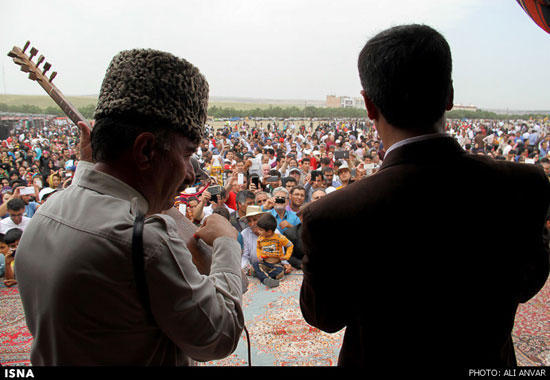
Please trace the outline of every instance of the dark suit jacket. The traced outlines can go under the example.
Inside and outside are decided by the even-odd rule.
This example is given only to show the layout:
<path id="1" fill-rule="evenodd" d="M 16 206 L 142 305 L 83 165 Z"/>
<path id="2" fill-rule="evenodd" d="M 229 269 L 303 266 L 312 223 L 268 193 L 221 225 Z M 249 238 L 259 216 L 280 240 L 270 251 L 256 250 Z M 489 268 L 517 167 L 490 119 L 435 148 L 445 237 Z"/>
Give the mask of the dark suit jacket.
<path id="1" fill-rule="evenodd" d="M 389 153 L 378 173 L 332 193 L 307 207 L 303 215 L 304 277 L 300 298 L 302 312 L 307 322 L 327 332 L 335 332 L 346 328 L 338 365 L 408 366 L 421 367 L 440 365 L 487 368 L 512 365 L 516 363 L 511 336 L 517 305 L 530 299 L 540 290 L 548 277 L 549 265 L 548 245 L 543 238 L 543 228 L 550 201 L 550 184 L 542 170 L 534 165 L 510 163 L 467 153 L 450 137 L 441 137 L 402 146 Z"/>

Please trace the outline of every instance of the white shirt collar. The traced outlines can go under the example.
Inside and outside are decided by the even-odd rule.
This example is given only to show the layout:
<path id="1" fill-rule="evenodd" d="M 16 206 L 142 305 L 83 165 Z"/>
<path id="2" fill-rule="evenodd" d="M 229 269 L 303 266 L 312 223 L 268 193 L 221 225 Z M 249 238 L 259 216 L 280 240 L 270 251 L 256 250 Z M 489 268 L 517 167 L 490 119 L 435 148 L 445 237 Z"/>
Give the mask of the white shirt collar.
<path id="1" fill-rule="evenodd" d="M 430 139 L 442 137 L 446 137 L 449 136 L 445 133 L 434 133 L 432 134 L 427 134 L 413 137 L 398 141 L 392 145 L 386 150 L 385 155 L 386 156 L 393 150 L 400 147 L 411 143 L 428 140 Z"/>

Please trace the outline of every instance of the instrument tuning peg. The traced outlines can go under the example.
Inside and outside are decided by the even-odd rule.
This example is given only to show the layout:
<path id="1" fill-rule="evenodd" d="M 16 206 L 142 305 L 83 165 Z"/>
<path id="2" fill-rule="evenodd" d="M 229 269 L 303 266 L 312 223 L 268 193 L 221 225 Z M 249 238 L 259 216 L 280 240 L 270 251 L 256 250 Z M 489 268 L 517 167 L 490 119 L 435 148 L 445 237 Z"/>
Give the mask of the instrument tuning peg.
<path id="1" fill-rule="evenodd" d="M 37 76 L 35 72 L 31 71 L 29 74 L 29 79 L 33 80 L 37 80 Z"/>
<path id="2" fill-rule="evenodd" d="M 47 71 L 51 68 L 51 64 L 47 62 L 46 62 L 43 67 L 44 71 L 43 69 L 43 74 L 45 75 Z"/>
<path id="3" fill-rule="evenodd" d="M 41 54 L 37 61 L 36 65 L 38 66 L 44 61 L 45 57 L 42 55 Z"/>
<path id="4" fill-rule="evenodd" d="M 30 41 L 27 41 L 25 45 L 24 44 L 23 53 L 25 53 L 26 49 L 29 47 L 30 43 Z"/>
<path id="5" fill-rule="evenodd" d="M 30 54 L 29 59 L 32 60 L 32 59 L 38 52 L 38 50 L 36 48 L 32 47 L 30 51 Z"/>
<path id="6" fill-rule="evenodd" d="M 55 77 L 56 77 L 57 73 L 58 72 L 52 72 L 51 76 L 50 77 L 49 81 L 52 82 Z"/>

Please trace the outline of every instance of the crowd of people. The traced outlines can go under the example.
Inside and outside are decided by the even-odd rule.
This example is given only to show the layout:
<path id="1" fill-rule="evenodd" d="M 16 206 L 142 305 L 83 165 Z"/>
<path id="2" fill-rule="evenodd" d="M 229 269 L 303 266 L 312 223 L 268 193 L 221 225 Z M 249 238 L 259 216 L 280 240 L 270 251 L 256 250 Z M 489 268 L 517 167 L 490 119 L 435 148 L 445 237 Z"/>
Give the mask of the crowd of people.
<path id="1" fill-rule="evenodd" d="M 293 245 L 292 255 L 287 259 L 285 250 L 280 250 L 281 265 L 285 271 L 273 271 L 278 281 L 284 274 L 300 268 L 303 255 L 301 248 L 301 211 L 307 204 L 363 178 L 375 174 L 384 160 L 385 149 L 372 122 L 365 120 L 332 120 L 296 124 L 292 121 L 250 122 L 228 123 L 222 128 L 209 128 L 195 156 L 206 175 L 199 176 L 196 185 L 182 193 L 175 204 L 187 218 L 199 226 L 208 215 L 216 212 L 226 215 L 238 231 L 243 252 L 242 267 L 247 273 L 265 279 L 265 268 L 258 270 L 257 264 L 263 255 L 257 251 L 261 228 L 256 225 L 261 214 L 271 214 L 278 224 L 275 232 L 288 238 Z M 548 119 L 504 122 L 493 120 L 447 120 L 446 132 L 455 138 L 464 149 L 470 153 L 490 156 L 495 159 L 540 165 L 550 177 L 550 157 L 549 152 L 550 136 Z M 266 286 L 275 286 L 279 283 L 267 278 Z"/>
<path id="2" fill-rule="evenodd" d="M 374 126 L 368 119 L 346 120 L 302 121 L 287 120 L 226 122 L 223 127 L 207 126 L 207 133 L 202 140 L 195 156 L 201 170 L 194 185 L 183 192 L 175 201 L 175 206 L 190 220 L 198 226 L 212 213 L 219 213 L 227 217 L 238 231 L 242 250 L 242 268 L 250 275 L 256 275 L 270 286 L 277 286 L 280 279 L 291 271 L 300 269 L 302 256 L 300 211 L 309 203 L 376 172 L 383 162 L 385 150 Z M 69 186 L 79 161 L 78 128 L 70 123 L 52 119 L 43 127 L 34 128 L 22 120 L 1 143 L 0 158 L 0 180 L 2 184 L 0 235 L 0 273 L 7 287 L 16 284 L 13 268 L 18 236 L 10 237 L 9 230 L 16 229 L 22 232 L 38 208 L 52 194 Z M 547 119 L 523 121 L 465 120 L 448 120 L 446 129 L 467 152 L 491 156 L 496 159 L 541 165 L 550 177 L 550 124 Z M 262 229 L 256 224 L 263 214 L 272 214 L 277 225 L 273 232 L 287 238 L 292 247 L 288 256 L 288 249 L 279 249 L 277 270 L 267 271 L 257 244 Z M 274 277 L 265 276 L 270 272 Z"/>
<path id="3" fill-rule="evenodd" d="M 69 186 L 79 161 L 78 141 L 79 129 L 71 123 L 65 122 L 59 122 L 58 118 L 45 119 L 41 118 L 35 123 L 29 121 L 29 117 L 23 117 L 14 124 L 6 139 L 2 140 L 0 144 L 0 180 L 2 184 L 0 203 L 0 253 L 0 276 L 4 277 L 3 283 L 8 287 L 17 284 L 14 272 L 15 257 L 17 245 L 26 226 L 37 210 L 52 194 Z"/>

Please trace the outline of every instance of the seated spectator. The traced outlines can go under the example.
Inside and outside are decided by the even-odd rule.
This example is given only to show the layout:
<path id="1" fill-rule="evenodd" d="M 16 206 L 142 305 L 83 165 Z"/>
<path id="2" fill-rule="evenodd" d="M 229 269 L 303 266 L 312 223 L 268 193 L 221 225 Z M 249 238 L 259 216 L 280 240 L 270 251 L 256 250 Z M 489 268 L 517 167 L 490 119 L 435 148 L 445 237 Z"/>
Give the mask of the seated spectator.
<path id="1" fill-rule="evenodd" d="M 288 228 L 301 223 L 295 212 L 286 210 L 289 202 L 289 195 L 287 189 L 280 187 L 273 191 L 273 198 L 269 198 L 262 207 L 262 210 L 267 211 L 276 218 L 278 232 L 283 233 Z"/>
<path id="2" fill-rule="evenodd" d="M 257 240 L 259 232 L 257 226 L 257 222 L 261 216 L 265 213 L 260 206 L 252 205 L 247 207 L 247 212 L 245 216 L 248 225 L 249 226 L 242 231 L 243 243 L 243 252 L 241 262 L 241 268 L 249 275 L 254 275 L 254 270 L 252 264 L 258 261 L 256 247 L 257 249 Z"/>
<path id="3" fill-rule="evenodd" d="M 54 172 L 49 176 L 47 181 L 50 187 L 56 189 L 61 188 L 62 186 L 61 176 L 56 172 Z"/>
<path id="4" fill-rule="evenodd" d="M 7 254 L 8 256 L 9 251 L 9 247 L 6 243 L 4 234 L 0 234 L 0 277 L 4 277 L 5 273 L 5 258 Z"/>
<path id="5" fill-rule="evenodd" d="M 8 248 L 8 252 L 5 256 L 5 277 L 4 282 L 5 286 L 10 287 L 17 284 L 15 276 L 15 261 L 16 251 L 23 232 L 18 228 L 13 228 L 4 233 L 4 241 Z"/>
<path id="6" fill-rule="evenodd" d="M 54 193 L 58 190 L 47 187 L 40 190 L 39 195 L 39 201 L 41 204 L 45 203 L 48 198 Z"/>
<path id="7" fill-rule="evenodd" d="M 277 227 L 277 221 L 273 215 L 268 213 L 261 216 L 257 223 L 258 233 L 257 250 L 258 262 L 252 264 L 256 275 L 265 286 L 270 287 L 274 287 L 279 286 L 279 280 L 283 278 L 285 273 L 285 267 L 282 261 L 287 260 L 291 257 L 293 249 L 293 244 L 283 235 L 276 233 Z"/>
<path id="8" fill-rule="evenodd" d="M 18 228 L 23 231 L 26 227 L 31 219 L 25 216 L 24 217 L 25 209 L 25 202 L 20 198 L 12 198 L 7 203 L 7 210 L 10 217 L 0 220 L 0 233 L 6 234 L 7 231 L 13 228 Z"/>

